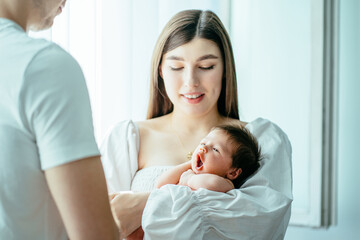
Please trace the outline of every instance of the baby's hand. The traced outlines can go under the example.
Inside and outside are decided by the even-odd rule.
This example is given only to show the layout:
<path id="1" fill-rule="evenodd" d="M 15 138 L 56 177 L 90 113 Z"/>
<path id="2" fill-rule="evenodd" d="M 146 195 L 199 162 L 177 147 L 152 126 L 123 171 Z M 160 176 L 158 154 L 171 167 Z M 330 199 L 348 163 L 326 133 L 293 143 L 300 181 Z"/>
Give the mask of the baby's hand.
<path id="1" fill-rule="evenodd" d="M 193 175 L 195 175 L 195 173 L 190 169 L 186 171 L 182 173 L 182 174 L 179 181 L 179 185 L 183 185 L 188 186 L 188 182 Z"/>

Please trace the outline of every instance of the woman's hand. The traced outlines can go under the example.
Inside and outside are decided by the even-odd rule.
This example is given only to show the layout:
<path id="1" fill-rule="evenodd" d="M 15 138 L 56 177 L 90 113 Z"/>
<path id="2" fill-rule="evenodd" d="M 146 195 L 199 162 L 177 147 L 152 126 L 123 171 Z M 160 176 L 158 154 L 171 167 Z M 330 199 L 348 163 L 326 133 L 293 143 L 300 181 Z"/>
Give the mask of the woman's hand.
<path id="1" fill-rule="evenodd" d="M 116 222 L 120 230 L 121 238 L 126 238 L 130 234 L 140 227 L 141 225 L 142 214 L 146 204 L 148 198 L 150 194 L 149 192 L 133 193 L 135 192 L 120 192 L 115 194 L 111 194 L 109 197 L 113 215 Z"/>
<path id="2" fill-rule="evenodd" d="M 188 183 L 192 176 L 196 174 L 192 171 L 194 170 L 188 169 L 187 171 L 183 172 L 181 176 L 179 181 L 179 185 L 189 186 L 188 185 Z"/>

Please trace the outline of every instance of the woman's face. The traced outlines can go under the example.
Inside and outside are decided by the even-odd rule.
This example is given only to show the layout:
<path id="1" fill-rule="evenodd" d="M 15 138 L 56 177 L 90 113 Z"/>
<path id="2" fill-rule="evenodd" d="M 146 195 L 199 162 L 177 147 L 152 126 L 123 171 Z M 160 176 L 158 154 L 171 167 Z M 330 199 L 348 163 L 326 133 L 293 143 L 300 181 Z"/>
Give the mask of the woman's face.
<path id="1" fill-rule="evenodd" d="M 170 51 L 163 55 L 162 59 L 162 63 L 159 70 L 164 82 L 167 94 L 174 106 L 174 111 L 180 111 L 189 115 L 201 116 L 208 113 L 214 112 L 218 112 L 217 107 L 217 103 L 221 90 L 223 71 L 224 68 L 221 53 L 217 45 L 212 41 L 200 38 L 196 38 L 191 41 Z"/>

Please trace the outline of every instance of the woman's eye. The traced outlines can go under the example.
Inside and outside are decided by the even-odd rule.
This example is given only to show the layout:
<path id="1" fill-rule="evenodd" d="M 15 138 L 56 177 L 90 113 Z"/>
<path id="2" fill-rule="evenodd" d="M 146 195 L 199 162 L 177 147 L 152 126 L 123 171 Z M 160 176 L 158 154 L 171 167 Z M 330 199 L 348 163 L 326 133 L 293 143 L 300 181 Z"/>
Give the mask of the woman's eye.
<path id="1" fill-rule="evenodd" d="M 207 67 L 199 67 L 200 69 L 205 70 L 210 70 L 214 68 L 214 65 Z"/>
<path id="2" fill-rule="evenodd" d="M 173 71 L 178 71 L 184 68 L 182 67 L 171 67 L 169 68 Z"/>
<path id="3" fill-rule="evenodd" d="M 216 152 L 218 152 L 220 151 L 216 148 L 214 148 L 212 149 Z"/>

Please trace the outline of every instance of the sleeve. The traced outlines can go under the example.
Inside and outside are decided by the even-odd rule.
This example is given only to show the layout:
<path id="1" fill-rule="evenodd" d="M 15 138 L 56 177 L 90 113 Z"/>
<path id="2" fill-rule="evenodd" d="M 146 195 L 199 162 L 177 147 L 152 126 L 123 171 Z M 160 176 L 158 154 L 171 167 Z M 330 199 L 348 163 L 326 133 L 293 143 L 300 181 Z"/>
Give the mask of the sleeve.
<path id="1" fill-rule="evenodd" d="M 79 159 L 99 155 L 99 151 L 95 140 L 93 128 L 92 116 L 89 97 L 84 77 L 80 67 L 74 58 L 58 46 L 54 44 L 51 44 L 37 53 L 29 63 L 24 75 L 24 81 L 19 95 L 21 99 L 19 102 L 24 124 L 33 137 L 37 144 L 40 159 L 41 169 L 44 170 Z"/>
<path id="2" fill-rule="evenodd" d="M 106 135 L 101 145 L 100 150 L 102 156 L 101 158 L 107 181 L 109 194 L 111 193 L 130 190 L 132 180 L 138 168 L 139 133 L 137 128 L 132 121 L 122 121 L 113 127 Z"/>
<path id="3" fill-rule="evenodd" d="M 262 149 L 263 157 L 260 168 L 257 173 L 253 176 L 239 189 L 234 189 L 225 194 L 204 189 L 193 191 L 184 186 L 168 185 L 151 193 L 144 210 L 142 224 L 145 234 L 145 239 L 283 239 L 289 222 L 292 197 L 291 145 L 285 133 L 273 123 L 263 119 L 258 119 L 255 124 L 250 124 L 249 129 L 257 138 Z"/>

